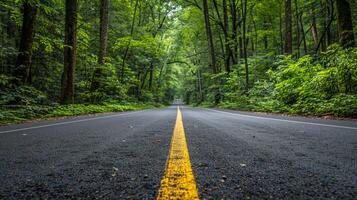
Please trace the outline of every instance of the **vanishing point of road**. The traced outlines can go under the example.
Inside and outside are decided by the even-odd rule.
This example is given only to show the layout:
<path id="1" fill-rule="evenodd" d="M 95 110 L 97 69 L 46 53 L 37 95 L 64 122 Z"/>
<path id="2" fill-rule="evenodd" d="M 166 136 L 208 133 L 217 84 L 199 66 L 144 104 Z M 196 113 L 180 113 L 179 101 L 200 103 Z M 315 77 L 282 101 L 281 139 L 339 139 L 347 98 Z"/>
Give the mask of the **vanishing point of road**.
<path id="1" fill-rule="evenodd" d="M 172 106 L 167 108 L 99 115 L 95 116 L 85 116 L 29 123 L 0 127 L 0 199 L 224 199 L 357 199 L 357 122 L 346 120 L 328 120 L 249 113 L 225 110 L 201 109 L 182 106 Z"/>

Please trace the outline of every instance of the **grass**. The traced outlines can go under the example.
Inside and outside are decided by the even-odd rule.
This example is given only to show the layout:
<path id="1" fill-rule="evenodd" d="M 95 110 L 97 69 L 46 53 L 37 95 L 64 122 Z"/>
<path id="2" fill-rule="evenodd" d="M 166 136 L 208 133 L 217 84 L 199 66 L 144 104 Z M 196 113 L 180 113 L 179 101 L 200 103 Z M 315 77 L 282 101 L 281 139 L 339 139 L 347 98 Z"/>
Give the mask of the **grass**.
<path id="1" fill-rule="evenodd" d="M 4 125 L 24 122 L 25 121 L 41 119 L 45 119 L 57 117 L 75 116 L 91 114 L 100 113 L 115 112 L 132 111 L 153 108 L 160 107 L 163 105 L 151 103 L 106 103 L 104 104 L 74 104 L 68 105 L 46 106 L 36 105 L 26 106 L 22 106 L 4 107 L 0 108 L 0 125 Z"/>

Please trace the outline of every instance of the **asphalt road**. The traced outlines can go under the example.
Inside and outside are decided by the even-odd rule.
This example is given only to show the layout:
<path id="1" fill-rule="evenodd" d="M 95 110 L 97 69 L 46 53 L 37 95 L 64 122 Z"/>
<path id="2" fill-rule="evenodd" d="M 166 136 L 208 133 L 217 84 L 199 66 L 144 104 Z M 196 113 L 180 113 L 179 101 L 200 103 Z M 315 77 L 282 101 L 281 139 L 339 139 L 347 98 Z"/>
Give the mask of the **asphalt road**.
<path id="1" fill-rule="evenodd" d="M 357 122 L 315 119 L 256 114 L 223 110 L 201 109 L 182 107 L 183 124 L 193 172 L 196 182 L 200 199 L 357 199 Z M 160 186 L 160 181 L 164 174 L 177 114 L 176 106 L 166 108 L 96 116 L 90 116 L 30 123 L 0 127 L 0 199 L 156 199 Z"/>

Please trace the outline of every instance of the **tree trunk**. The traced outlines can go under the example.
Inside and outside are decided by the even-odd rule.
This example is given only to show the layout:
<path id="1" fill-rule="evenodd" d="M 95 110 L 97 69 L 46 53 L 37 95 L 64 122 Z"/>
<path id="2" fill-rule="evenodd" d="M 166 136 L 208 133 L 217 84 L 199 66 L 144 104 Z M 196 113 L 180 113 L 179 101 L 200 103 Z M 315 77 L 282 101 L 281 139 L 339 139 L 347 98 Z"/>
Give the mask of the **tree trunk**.
<path id="1" fill-rule="evenodd" d="M 122 63 L 121 76 L 120 74 L 121 78 L 121 82 L 123 83 L 124 82 L 125 68 L 125 64 L 126 60 L 129 50 L 131 43 L 131 38 L 128 43 L 124 52 L 124 55 L 122 59 Z M 134 10 L 133 17 L 131 25 L 130 36 L 132 37 L 134 33 L 134 29 L 136 17 L 136 15 L 138 7 L 139 0 L 136 0 L 135 2 L 135 6 Z"/>
<path id="2" fill-rule="evenodd" d="M 230 8 L 231 14 L 232 32 L 231 39 L 233 42 L 233 47 L 231 53 L 232 61 L 233 65 L 237 64 L 238 45 L 237 36 L 237 24 L 238 26 L 237 19 L 237 12 L 235 0 L 230 0 Z"/>
<path id="3" fill-rule="evenodd" d="M 333 0 L 329 0 L 329 2 L 327 6 L 327 15 L 326 17 L 327 25 L 331 19 L 332 22 L 334 19 L 334 4 Z M 329 46 L 332 42 L 332 37 L 331 28 L 329 25 L 327 30 L 326 33 L 327 46 Z"/>
<path id="4" fill-rule="evenodd" d="M 242 24 L 243 28 L 242 32 L 243 48 L 243 53 L 244 61 L 245 71 L 246 91 L 248 91 L 249 87 L 249 70 L 248 66 L 247 51 L 247 46 L 248 44 L 246 36 L 246 28 L 247 10 L 247 0 L 242 0 L 242 6 L 241 4 L 242 10 Z"/>
<path id="5" fill-rule="evenodd" d="M 344 48 L 353 47 L 355 44 L 354 37 L 352 20 L 350 4 L 349 4 L 348 0 L 336 0 L 337 15 L 338 21 L 339 40 L 342 47 Z"/>
<path id="6" fill-rule="evenodd" d="M 280 44 L 280 54 L 284 54 L 284 38 L 283 27 L 283 23 L 282 14 L 280 14 L 279 17 L 279 28 Z"/>
<path id="7" fill-rule="evenodd" d="M 322 51 L 326 50 L 326 43 L 325 41 L 327 37 L 327 45 L 329 45 L 330 35 L 330 30 L 331 25 L 334 20 L 334 13 L 333 15 L 334 10 L 332 6 L 332 14 L 330 20 L 326 22 L 327 18 L 324 22 L 324 26 L 325 28 L 321 35 L 321 36 L 317 45 L 315 49 L 316 54 L 317 53 L 321 45 L 322 48 Z M 325 18 L 327 17 L 326 15 Z"/>
<path id="8" fill-rule="evenodd" d="M 226 0 L 223 0 L 223 21 L 224 27 L 225 45 L 225 68 L 227 73 L 231 73 L 229 72 L 231 71 L 230 66 L 231 50 L 229 44 L 229 40 L 228 31 L 229 33 L 228 16 L 227 5 Z"/>
<path id="9" fill-rule="evenodd" d="M 36 18 L 37 10 L 37 6 L 32 3 L 31 4 L 27 1 L 26 1 L 23 6 L 23 17 L 21 37 L 20 41 L 19 52 L 16 63 L 16 68 L 15 73 L 17 77 L 19 80 L 17 81 L 17 85 L 31 83 L 31 66 L 32 48 L 34 33 L 34 29 Z"/>
<path id="10" fill-rule="evenodd" d="M 285 0 L 285 44 L 284 53 L 287 54 L 292 54 L 292 18 L 291 0 Z"/>
<path id="11" fill-rule="evenodd" d="M 61 103 L 65 104 L 74 103 L 74 73 L 76 62 L 77 37 L 77 18 L 78 0 L 66 0 L 66 4 L 65 7 L 66 11 L 65 18 L 65 38 L 64 45 L 65 43 L 64 52 L 64 70 L 62 75 L 61 88 Z"/>
<path id="12" fill-rule="evenodd" d="M 98 65 L 99 65 L 95 70 L 93 74 L 93 78 L 91 87 L 91 91 L 94 91 L 100 88 L 100 79 L 102 75 L 102 68 L 105 63 L 105 58 L 107 51 L 108 32 L 109 16 L 109 11 L 108 13 L 109 7 L 109 0 L 101 0 L 100 17 L 100 46 L 98 58 Z M 95 99 L 92 100 L 96 101 Z"/>
<path id="13" fill-rule="evenodd" d="M 217 74 L 218 72 L 218 70 L 216 64 L 216 60 L 214 47 L 212 34 L 210 22 L 209 17 L 209 10 L 207 0 L 203 0 L 203 9 L 205 24 L 206 31 L 207 37 L 208 46 L 209 54 L 210 64 L 212 68 L 213 74 Z M 215 98 L 215 102 L 217 105 L 220 101 L 220 98 L 219 91 L 216 91 Z M 217 81 L 215 81 L 216 84 L 220 83 Z"/>
<path id="14" fill-rule="evenodd" d="M 151 91 L 152 90 L 152 86 L 154 73 L 154 66 L 152 62 L 150 63 L 150 67 L 149 71 L 150 69 L 149 76 L 149 90 Z"/>
<path id="15" fill-rule="evenodd" d="M 314 6 L 313 4 L 310 11 L 311 13 L 311 32 L 314 44 L 314 48 L 316 48 L 318 44 L 318 34 L 316 22 L 315 11 Z"/>
<path id="16" fill-rule="evenodd" d="M 301 30 L 302 36 L 302 40 L 304 47 L 304 54 L 307 54 L 307 47 L 306 36 L 303 24 L 303 17 L 302 19 L 303 13 L 301 13 L 299 19 Z"/>
<path id="17" fill-rule="evenodd" d="M 217 72 L 216 62 L 215 51 L 213 42 L 213 38 L 211 28 L 209 17 L 209 13 L 207 0 L 203 0 L 203 9 L 204 13 L 205 25 L 207 37 L 208 46 L 209 54 L 210 64 L 212 68 L 213 73 L 216 74 Z"/>
<path id="18" fill-rule="evenodd" d="M 296 37 L 297 45 L 297 57 L 300 57 L 300 33 L 299 18 L 299 8 L 298 1 L 296 0 L 294 1 L 295 5 L 295 19 L 296 27 L 297 39 Z"/>

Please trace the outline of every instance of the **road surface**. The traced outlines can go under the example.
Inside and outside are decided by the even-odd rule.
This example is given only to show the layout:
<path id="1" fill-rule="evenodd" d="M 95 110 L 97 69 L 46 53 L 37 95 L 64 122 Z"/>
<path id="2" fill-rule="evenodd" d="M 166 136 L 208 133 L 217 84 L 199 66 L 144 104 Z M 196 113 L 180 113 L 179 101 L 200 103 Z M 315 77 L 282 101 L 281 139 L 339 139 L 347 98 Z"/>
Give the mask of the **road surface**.
<path id="1" fill-rule="evenodd" d="M 172 195 L 183 198 L 187 197 L 205 199 L 357 199 L 357 123 L 353 121 L 340 121 L 266 115 L 224 110 L 203 109 L 172 106 L 168 108 L 94 116 L 86 116 L 0 127 L 0 199 L 165 199 Z"/>

